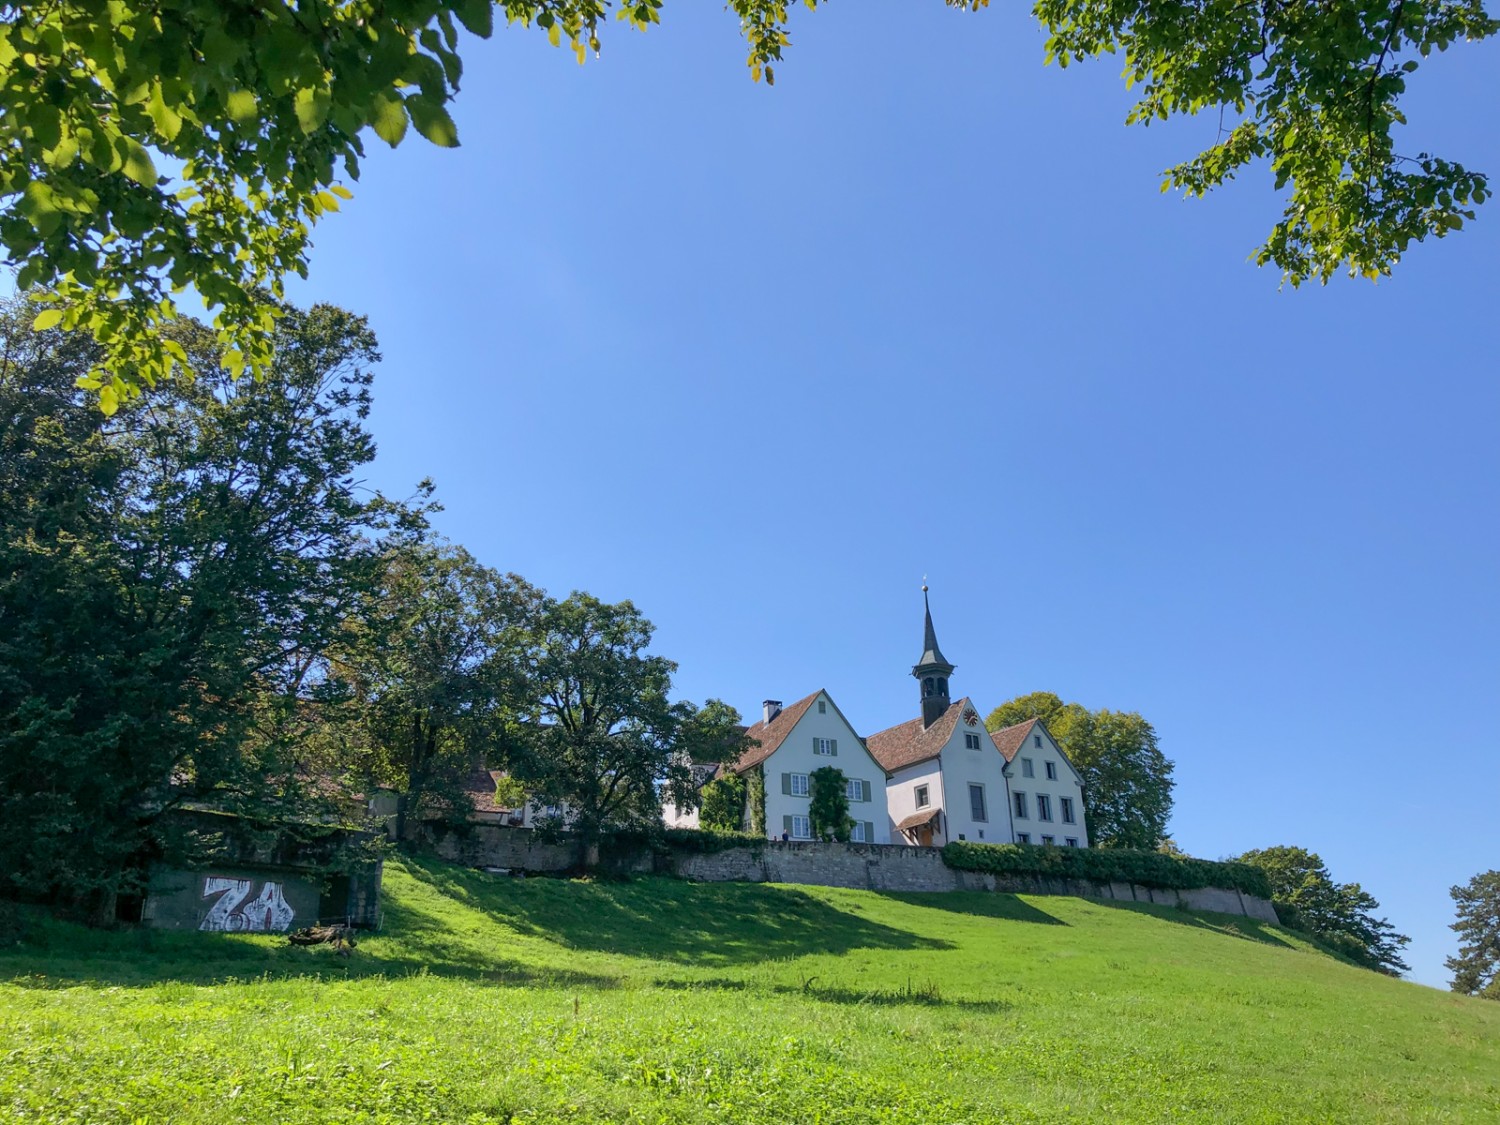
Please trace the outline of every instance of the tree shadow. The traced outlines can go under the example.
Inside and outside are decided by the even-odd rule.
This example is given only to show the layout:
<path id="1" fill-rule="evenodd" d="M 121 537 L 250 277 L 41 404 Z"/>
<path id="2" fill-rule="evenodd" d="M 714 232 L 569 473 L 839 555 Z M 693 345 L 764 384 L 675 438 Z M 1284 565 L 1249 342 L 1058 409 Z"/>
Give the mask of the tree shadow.
<path id="1" fill-rule="evenodd" d="M 398 936 L 400 955 L 383 954 L 379 934 L 358 933 L 358 946 L 347 959 L 328 946 L 300 947 L 262 937 L 246 939 L 237 935 L 171 932 L 141 929 L 92 934 L 86 949 L 37 947 L 33 955 L 0 957 L 0 982 L 27 989 L 55 989 L 83 985 L 145 987 L 165 983 L 204 985 L 297 978 L 331 981 L 428 976 L 483 982 L 499 986 L 613 989 L 622 983 L 618 977 L 561 968 L 538 967 L 486 954 L 452 938 L 452 930 L 439 919 L 407 903 L 387 902 L 384 931 Z"/>
<path id="2" fill-rule="evenodd" d="M 883 892 L 882 897 L 912 906 L 972 916 L 1036 924 L 1063 926 L 1069 925 L 1014 894 L 988 891 L 958 891 L 944 893 L 922 892 Z"/>
<path id="3" fill-rule="evenodd" d="M 539 878 L 515 879 L 431 864 L 418 859 L 405 862 L 411 874 L 475 908 L 496 915 L 514 930 L 570 948 L 712 967 L 738 965 L 817 954 L 842 954 L 856 949 L 933 950 L 953 948 L 951 943 L 885 925 L 839 909 L 795 887 L 749 883 L 699 884 L 657 877 L 618 882 Z"/>
<path id="4" fill-rule="evenodd" d="M 855 988 L 819 985 L 817 976 L 809 977 L 799 986 L 784 984 L 761 984 L 733 978 L 704 978 L 688 980 L 665 978 L 654 980 L 653 987 L 676 992 L 722 991 L 801 996 L 814 1001 L 852 1006 L 899 1007 L 908 1006 L 946 1008 L 993 1014 L 1014 1009 L 1014 1002 L 1001 999 L 977 1000 L 945 997 L 937 983 L 918 984 L 911 980 L 896 988 Z"/>
<path id="5" fill-rule="evenodd" d="M 1166 905 L 1103 899 L 1088 899 L 1089 904 L 1151 916 L 1163 921 L 1268 945 L 1295 950 L 1300 948 L 1278 928 L 1248 916 L 1207 911 L 1197 911 Z M 1315 944 L 1312 938 L 1306 938 L 1309 944 Z"/>

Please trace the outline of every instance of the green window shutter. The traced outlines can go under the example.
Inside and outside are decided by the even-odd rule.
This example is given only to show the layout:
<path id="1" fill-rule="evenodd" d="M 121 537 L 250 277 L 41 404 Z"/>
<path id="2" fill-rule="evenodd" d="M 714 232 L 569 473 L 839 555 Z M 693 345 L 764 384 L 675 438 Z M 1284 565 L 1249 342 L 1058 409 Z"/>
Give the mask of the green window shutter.
<path id="1" fill-rule="evenodd" d="M 781 775 L 781 790 L 783 795 L 791 795 L 791 774 L 784 771 Z"/>
<path id="2" fill-rule="evenodd" d="M 831 756 L 837 756 L 837 739 L 829 739 L 829 751 Z"/>
<path id="3" fill-rule="evenodd" d="M 871 785 L 868 780 L 861 781 L 862 791 L 862 801 L 869 802 L 872 800 Z"/>
<path id="4" fill-rule="evenodd" d="M 789 813 L 783 816 L 783 825 L 784 833 L 788 836 L 790 836 L 792 832 L 792 817 Z"/>
<path id="5" fill-rule="evenodd" d="M 874 843 L 874 826 L 873 822 L 864 822 L 864 835 L 866 843 Z"/>

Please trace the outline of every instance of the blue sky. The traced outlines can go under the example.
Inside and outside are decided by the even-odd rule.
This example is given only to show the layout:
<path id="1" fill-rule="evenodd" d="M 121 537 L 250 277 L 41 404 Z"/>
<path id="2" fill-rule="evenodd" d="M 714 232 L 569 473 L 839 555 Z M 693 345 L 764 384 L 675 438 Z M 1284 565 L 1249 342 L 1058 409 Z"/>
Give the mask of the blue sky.
<path id="1" fill-rule="evenodd" d="M 1500 389 L 1495 378 L 1500 212 L 1458 237 L 1414 249 L 1393 279 L 1290 290 L 1246 261 L 1281 206 L 1263 169 L 1203 202 L 1160 194 L 1161 169 L 1213 142 L 1217 118 L 1130 129 L 1115 64 L 1044 69 L 1042 35 L 1019 7 L 958 14 L 931 0 L 866 0 L 794 16 L 793 43 L 773 90 L 750 83 L 733 19 L 716 5 L 671 4 L 648 36 L 611 26 L 601 59 L 581 68 L 532 31 L 467 44 L 458 151 L 437 151 L 414 135 L 393 155 L 375 140 L 354 200 L 319 228 L 310 279 L 293 293 L 367 313 L 384 344 L 372 425 L 382 448 L 371 481 L 396 493 L 431 474 L 447 507 L 439 527 L 485 561 L 548 587 L 634 600 L 658 626 L 658 650 L 680 662 L 682 695 L 723 697 L 745 712 L 825 686 L 865 733 L 915 716 L 923 574 L 956 688 L 985 709 L 1032 689 L 1149 717 L 1178 770 L 1173 836 L 1203 857 L 1290 842 L 1319 851 L 1339 880 L 1362 882 L 1412 942 L 1414 977 L 1444 985 L 1451 884 L 1498 864 L 1496 703 L 1500 677 Z M 1461 46 L 1417 75 L 1404 144 L 1500 173 L 1500 137 L 1487 110 L 1500 94 L 1500 50 Z"/>

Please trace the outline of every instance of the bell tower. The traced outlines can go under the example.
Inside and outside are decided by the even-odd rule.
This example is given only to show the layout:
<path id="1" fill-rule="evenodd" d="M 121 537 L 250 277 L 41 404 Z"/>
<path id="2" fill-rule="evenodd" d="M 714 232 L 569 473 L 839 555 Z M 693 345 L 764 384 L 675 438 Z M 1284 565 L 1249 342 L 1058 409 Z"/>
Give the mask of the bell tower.
<path id="1" fill-rule="evenodd" d="M 928 727 L 944 714 L 950 705 L 949 680 L 954 668 L 941 653 L 935 634 L 928 598 L 928 587 L 924 581 L 923 587 L 925 619 L 924 638 L 924 650 L 918 664 L 913 667 L 912 674 L 919 682 L 921 699 L 923 727 Z"/>

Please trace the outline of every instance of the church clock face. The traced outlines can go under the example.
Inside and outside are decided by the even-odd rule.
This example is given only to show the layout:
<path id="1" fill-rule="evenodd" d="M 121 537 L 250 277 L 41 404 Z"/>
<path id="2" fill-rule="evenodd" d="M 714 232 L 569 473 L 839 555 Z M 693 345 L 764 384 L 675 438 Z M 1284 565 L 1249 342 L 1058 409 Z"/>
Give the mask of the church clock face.
<path id="1" fill-rule="evenodd" d="M 963 717 L 966 724 L 972 727 L 978 724 L 979 718 L 976 711 L 971 707 L 964 712 Z"/>

